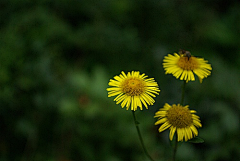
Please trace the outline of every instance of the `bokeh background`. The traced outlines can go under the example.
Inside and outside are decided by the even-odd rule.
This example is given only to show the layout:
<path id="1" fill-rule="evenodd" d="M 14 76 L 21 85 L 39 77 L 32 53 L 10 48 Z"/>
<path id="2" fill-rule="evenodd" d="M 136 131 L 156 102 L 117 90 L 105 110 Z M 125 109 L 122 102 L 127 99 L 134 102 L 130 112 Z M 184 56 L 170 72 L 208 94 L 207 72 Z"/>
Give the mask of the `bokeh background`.
<path id="1" fill-rule="evenodd" d="M 169 53 L 176 52 L 180 49 L 189 50 L 193 55 L 203 57 L 213 66 L 212 74 L 200 84 L 198 80 L 187 83 L 185 104 L 189 104 L 191 109 L 196 110 L 201 118 L 203 127 L 199 129 L 199 135 L 206 141 L 201 144 L 182 143 L 178 150 L 177 157 L 179 161 L 236 161 L 240 159 L 240 131 L 239 127 L 240 83 L 240 2 L 236 0 L 194 1 L 186 0 L 52 0 L 0 0 L 0 135 L 0 161 L 130 161 L 148 161 L 143 153 L 134 124 L 131 111 L 127 111 L 114 103 L 112 98 L 107 98 L 108 80 L 122 71 L 126 72 L 136 70 L 155 78 L 161 89 L 160 95 L 156 97 L 156 103 L 147 110 L 136 112 L 146 146 L 151 156 L 157 161 L 166 161 L 171 159 L 172 151 L 168 137 L 168 131 L 159 134 L 155 124 L 154 113 L 166 103 L 172 104 L 180 102 L 182 81 L 176 79 L 171 75 L 165 75 L 162 65 L 163 57 Z"/>

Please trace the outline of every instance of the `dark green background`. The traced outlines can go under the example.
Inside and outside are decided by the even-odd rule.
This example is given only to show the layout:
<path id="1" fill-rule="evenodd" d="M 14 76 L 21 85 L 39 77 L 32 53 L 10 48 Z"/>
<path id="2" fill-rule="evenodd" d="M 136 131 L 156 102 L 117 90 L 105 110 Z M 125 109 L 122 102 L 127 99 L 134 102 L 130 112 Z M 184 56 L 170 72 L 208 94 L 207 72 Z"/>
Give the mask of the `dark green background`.
<path id="1" fill-rule="evenodd" d="M 106 89 L 110 78 L 119 74 L 122 70 L 126 72 L 136 70 L 155 78 L 161 89 L 160 95 L 156 97 L 156 103 L 147 110 L 136 112 L 147 148 L 152 157 L 157 161 L 165 161 L 171 158 L 172 151 L 168 137 L 169 130 L 159 134 L 153 117 L 155 112 L 166 103 L 175 104 L 180 102 L 182 81 L 176 79 L 171 75 L 165 75 L 162 65 L 163 56 L 181 49 L 189 50 L 193 55 L 203 57 L 213 66 L 212 74 L 200 84 L 198 80 L 187 83 L 185 104 L 189 104 L 191 109 L 196 110 L 201 118 L 203 127 L 199 129 L 199 135 L 206 141 L 202 144 L 182 143 L 178 150 L 177 157 L 179 161 L 237 161 L 240 157 L 239 117 L 240 91 L 240 33 L 240 4 L 238 0 L 193 1 L 188 0 L 53 0 L 0 0 L 0 151 L 0 161 L 90 161 L 147 161 L 142 151 L 133 122 L 131 111 L 127 111 L 114 103 L 112 98 L 108 98 Z"/>

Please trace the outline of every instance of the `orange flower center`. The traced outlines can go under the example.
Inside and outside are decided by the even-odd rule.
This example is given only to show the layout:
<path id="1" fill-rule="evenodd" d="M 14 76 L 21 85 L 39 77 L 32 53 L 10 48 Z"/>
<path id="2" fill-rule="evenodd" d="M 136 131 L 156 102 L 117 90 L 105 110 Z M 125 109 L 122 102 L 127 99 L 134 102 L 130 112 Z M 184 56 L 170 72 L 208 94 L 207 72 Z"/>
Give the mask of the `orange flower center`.
<path id="1" fill-rule="evenodd" d="M 142 79 L 136 78 L 128 78 L 130 79 L 126 79 L 122 84 L 122 91 L 126 94 L 132 96 L 137 96 L 143 93 L 145 89 L 145 83 Z"/>
<path id="2" fill-rule="evenodd" d="M 181 56 L 177 63 L 178 66 L 184 70 L 193 70 L 198 68 L 199 66 L 199 64 L 196 57 L 190 56 L 192 57 Z"/>
<path id="3" fill-rule="evenodd" d="M 167 118 L 169 121 L 169 123 L 178 128 L 190 127 L 188 126 L 192 125 L 193 121 L 192 116 L 189 109 L 181 106 L 181 105 L 177 104 L 179 105 L 173 105 L 172 108 L 169 109 L 167 114 Z"/>

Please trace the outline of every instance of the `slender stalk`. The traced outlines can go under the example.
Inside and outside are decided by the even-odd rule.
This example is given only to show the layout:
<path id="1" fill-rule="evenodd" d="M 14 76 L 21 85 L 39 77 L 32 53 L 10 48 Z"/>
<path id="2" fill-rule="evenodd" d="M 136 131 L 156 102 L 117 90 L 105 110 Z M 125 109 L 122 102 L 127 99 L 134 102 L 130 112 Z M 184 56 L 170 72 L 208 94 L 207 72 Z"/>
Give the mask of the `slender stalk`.
<path id="1" fill-rule="evenodd" d="M 182 87 L 182 94 L 181 103 L 179 103 L 183 106 L 184 101 L 185 89 L 186 85 L 186 81 L 184 81 Z"/>
<path id="2" fill-rule="evenodd" d="M 149 159 L 149 160 L 154 161 L 151 157 L 147 151 L 142 138 L 140 130 L 138 124 L 139 126 L 139 122 L 136 120 L 135 111 L 132 111 L 134 121 L 137 131 L 141 144 L 145 154 Z"/>
<path id="3" fill-rule="evenodd" d="M 173 156 L 172 160 L 175 161 L 176 157 L 177 150 L 178 144 L 177 146 L 178 142 L 177 134 L 176 134 L 174 146 L 173 152 Z M 184 81 L 182 87 L 182 92 L 181 103 L 180 103 L 183 107 L 185 93 L 186 81 Z"/>
<path id="4" fill-rule="evenodd" d="M 178 142 L 177 139 L 177 135 L 176 135 L 175 139 L 174 142 L 175 140 L 174 146 L 173 155 L 173 159 L 171 160 L 175 161 L 177 149 L 178 145 L 177 147 Z"/>

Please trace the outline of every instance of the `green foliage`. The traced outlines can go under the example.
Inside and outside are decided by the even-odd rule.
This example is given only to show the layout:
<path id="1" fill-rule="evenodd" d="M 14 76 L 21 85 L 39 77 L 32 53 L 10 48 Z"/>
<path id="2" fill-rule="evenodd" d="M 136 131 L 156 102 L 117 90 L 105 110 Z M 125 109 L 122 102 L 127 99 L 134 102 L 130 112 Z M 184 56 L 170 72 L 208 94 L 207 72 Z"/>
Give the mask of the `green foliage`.
<path id="1" fill-rule="evenodd" d="M 122 0 L 102 0 L 98 1 L 88 0 L 77 1 L 73 0 L 38 0 L 32 1 L 2 0 L 0 14 L 0 125 L 1 129 L 0 138 L 0 160 L 6 161 L 15 160 L 49 160 L 54 161 L 59 160 L 110 161 L 133 160 L 145 160 L 141 149 L 132 117 L 131 111 L 127 111 L 114 103 L 111 98 L 107 98 L 107 84 L 110 78 L 123 71 L 139 70 L 156 79 L 160 86 L 161 91 L 156 100 L 156 104 L 147 110 L 136 112 L 146 146 L 150 154 L 157 160 L 167 160 L 171 154 L 171 148 L 168 141 L 168 132 L 158 134 L 157 128 L 154 124 L 153 113 L 165 103 L 176 103 L 180 101 L 181 82 L 175 79 L 170 75 L 164 75 L 162 67 L 162 60 L 164 55 L 183 49 L 189 50 L 193 55 L 203 57 L 211 63 L 213 68 L 212 75 L 200 84 L 196 81 L 187 83 L 186 103 L 190 102 L 190 108 L 196 110 L 201 119 L 203 126 L 199 131 L 205 142 L 201 144 L 182 144 L 177 155 L 182 160 L 203 160 L 210 161 L 239 159 L 239 112 L 240 81 L 239 83 L 240 46 L 239 31 L 240 5 L 238 1 L 190 1 Z"/>
<path id="2" fill-rule="evenodd" d="M 194 137 L 194 138 L 188 141 L 188 142 L 195 143 L 204 143 L 204 140 L 202 138 L 198 137 Z"/>

